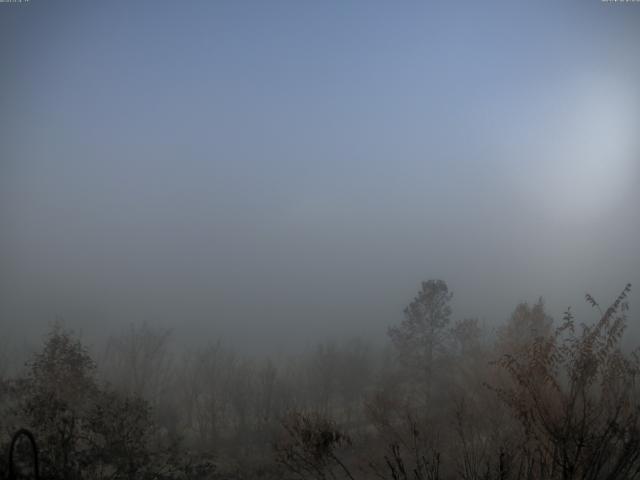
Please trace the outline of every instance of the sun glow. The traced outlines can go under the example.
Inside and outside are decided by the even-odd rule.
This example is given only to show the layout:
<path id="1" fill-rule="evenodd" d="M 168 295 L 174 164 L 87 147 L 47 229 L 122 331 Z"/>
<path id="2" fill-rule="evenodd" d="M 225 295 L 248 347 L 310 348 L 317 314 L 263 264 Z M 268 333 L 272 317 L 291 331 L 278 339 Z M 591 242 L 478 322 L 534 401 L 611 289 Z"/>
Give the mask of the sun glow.
<path id="1" fill-rule="evenodd" d="M 550 208 L 564 217 L 568 215 L 578 219 L 590 219 L 602 214 L 612 208 L 629 186 L 633 163 L 637 158 L 636 134 L 639 130 L 638 111 L 633 89 L 618 80 L 597 77 L 577 83 L 561 104 L 565 109 L 557 113 L 555 120 L 556 134 L 546 147 L 548 154 L 546 167 L 549 192 Z"/>

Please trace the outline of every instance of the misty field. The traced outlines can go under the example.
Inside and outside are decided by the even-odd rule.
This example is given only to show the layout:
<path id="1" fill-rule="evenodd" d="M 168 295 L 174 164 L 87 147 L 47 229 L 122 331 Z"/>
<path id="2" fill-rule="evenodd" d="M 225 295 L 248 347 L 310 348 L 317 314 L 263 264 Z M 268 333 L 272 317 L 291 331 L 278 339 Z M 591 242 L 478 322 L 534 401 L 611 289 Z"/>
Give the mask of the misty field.
<path id="1" fill-rule="evenodd" d="M 640 473 L 640 397 L 636 383 L 640 368 L 638 352 L 621 347 L 631 286 L 627 285 L 610 307 L 603 307 L 589 294 L 585 300 L 593 307 L 595 322 L 579 323 L 569 309 L 561 320 L 552 320 L 542 303 L 517 305 L 509 319 L 497 329 L 487 330 L 475 319 L 452 320 L 451 293 L 443 280 L 428 280 L 404 311 L 404 320 L 388 329 L 388 345 L 376 349 L 357 339 L 325 344 L 298 356 L 274 359 L 239 356 L 218 342 L 195 351 L 178 352 L 171 347 L 171 332 L 137 325 L 108 340 L 99 365 L 77 337 L 57 322 L 51 327 L 40 348 L 20 371 L 0 377 L 0 425 L 3 450 L 11 454 L 0 463 L 4 478 L 13 478 L 88 479 L 387 479 L 392 480 L 633 479 Z"/>

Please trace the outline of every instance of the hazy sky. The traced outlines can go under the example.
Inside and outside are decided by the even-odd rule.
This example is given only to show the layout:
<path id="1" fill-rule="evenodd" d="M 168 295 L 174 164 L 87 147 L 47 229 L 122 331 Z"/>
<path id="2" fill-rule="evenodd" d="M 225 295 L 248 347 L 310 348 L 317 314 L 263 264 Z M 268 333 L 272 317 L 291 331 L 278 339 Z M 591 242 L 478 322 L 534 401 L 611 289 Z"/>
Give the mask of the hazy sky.
<path id="1" fill-rule="evenodd" d="M 455 292 L 455 317 L 477 316 L 490 322 L 503 321 L 518 301 L 544 296 L 556 316 L 569 304 L 580 306 L 586 290 L 607 301 L 628 282 L 637 284 L 632 306 L 640 307 L 640 3 L 614 4 L 598 0 L 510 2 L 395 2 L 85 1 L 33 0 L 23 4 L 0 3 L 0 333 L 39 335 L 56 315 L 83 331 L 105 333 L 139 320 L 171 326 L 191 339 L 223 338 L 240 347 L 269 349 L 343 335 L 383 336 L 387 325 L 396 322 L 424 278 L 444 278 Z"/>

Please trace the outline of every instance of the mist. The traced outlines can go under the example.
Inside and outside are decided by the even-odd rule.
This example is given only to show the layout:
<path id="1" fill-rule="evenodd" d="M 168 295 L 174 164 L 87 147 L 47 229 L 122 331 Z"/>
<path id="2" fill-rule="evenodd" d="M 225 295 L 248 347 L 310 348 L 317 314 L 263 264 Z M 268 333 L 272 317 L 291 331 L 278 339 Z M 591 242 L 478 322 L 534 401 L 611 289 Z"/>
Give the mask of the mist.
<path id="1" fill-rule="evenodd" d="M 475 318 L 492 339 L 520 303 L 543 300 L 545 313 L 558 322 L 568 308 L 590 323 L 601 317 L 584 299 L 590 293 L 606 305 L 628 284 L 640 286 L 640 55 L 640 5 L 634 2 L 578 1 L 556 2 L 286 2 L 86 2 L 33 0 L 0 3 L 0 331 L 4 363 L 17 372 L 55 324 L 78 334 L 98 360 L 108 355 L 108 344 L 133 327 L 171 333 L 171 352 L 178 357 L 216 343 L 247 358 L 303 357 L 321 345 L 346 345 L 355 337 L 379 353 L 389 348 L 389 327 L 399 324 L 423 281 L 443 278 L 451 292 L 452 322 Z M 625 344 L 636 347 L 639 333 L 637 309 L 629 309 Z"/>

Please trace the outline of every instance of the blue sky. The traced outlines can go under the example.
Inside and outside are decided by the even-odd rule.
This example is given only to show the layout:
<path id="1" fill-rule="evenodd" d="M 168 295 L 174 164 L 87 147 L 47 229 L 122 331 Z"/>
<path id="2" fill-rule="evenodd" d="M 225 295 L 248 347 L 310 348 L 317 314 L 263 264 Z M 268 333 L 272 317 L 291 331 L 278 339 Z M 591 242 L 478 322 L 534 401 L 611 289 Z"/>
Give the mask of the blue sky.
<path id="1" fill-rule="evenodd" d="M 25 4 L 0 4 L 0 262 L 0 315 L 15 333 L 28 324 L 36 331 L 58 314 L 87 331 L 140 320 L 176 325 L 192 335 L 222 336 L 238 343 L 282 342 L 284 331 L 293 342 L 360 332 L 379 336 L 396 320 L 423 278 L 444 277 L 456 293 L 457 314 L 501 321 L 517 302 L 544 295 L 555 315 L 569 303 L 581 303 L 584 290 L 610 297 L 628 281 L 639 280 L 638 217 L 640 102 L 640 6 L 585 1 L 549 2 L 85 2 L 32 0 Z"/>

